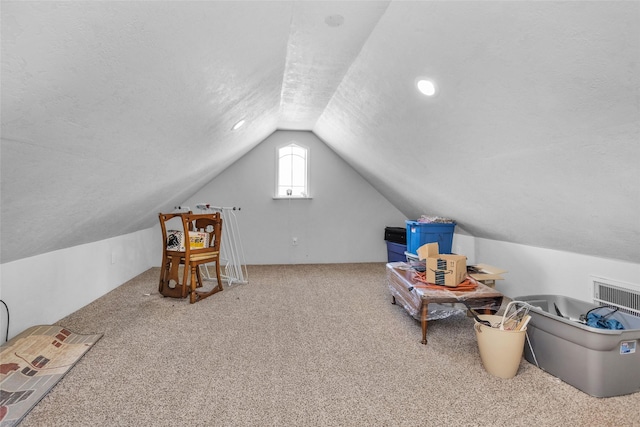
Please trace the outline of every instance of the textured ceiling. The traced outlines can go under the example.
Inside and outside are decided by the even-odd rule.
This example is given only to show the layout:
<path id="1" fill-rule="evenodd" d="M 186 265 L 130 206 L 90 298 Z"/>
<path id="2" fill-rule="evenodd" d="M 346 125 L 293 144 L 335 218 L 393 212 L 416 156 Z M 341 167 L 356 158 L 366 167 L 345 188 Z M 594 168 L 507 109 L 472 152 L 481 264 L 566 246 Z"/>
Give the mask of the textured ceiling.
<path id="1" fill-rule="evenodd" d="M 154 226 L 157 212 L 177 205 L 277 129 L 312 130 L 411 219 L 427 212 L 454 217 L 464 231 L 477 236 L 640 263 L 640 2 L 448 2 L 210 1 L 188 2 L 1 2 L 2 49 L 1 100 L 2 125 L 1 174 L 2 263 Z M 432 77 L 439 87 L 436 97 L 426 99 L 414 91 L 416 77 Z M 243 117 L 248 125 L 233 133 L 231 126 Z M 188 161 L 192 166 L 188 171 L 174 167 Z"/>

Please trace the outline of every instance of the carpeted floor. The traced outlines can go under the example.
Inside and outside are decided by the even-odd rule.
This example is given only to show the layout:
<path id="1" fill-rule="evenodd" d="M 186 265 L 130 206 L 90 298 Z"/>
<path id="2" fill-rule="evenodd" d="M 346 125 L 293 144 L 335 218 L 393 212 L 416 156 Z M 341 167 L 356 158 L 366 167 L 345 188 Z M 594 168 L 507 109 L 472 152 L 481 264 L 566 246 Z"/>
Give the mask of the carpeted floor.
<path id="1" fill-rule="evenodd" d="M 491 376 L 482 368 L 471 318 L 461 315 L 429 323 L 428 346 L 420 344 L 420 325 L 398 305 L 393 305 L 385 280 L 385 264 L 341 264 L 327 265 L 249 266 L 249 284 L 239 284 L 193 305 L 184 300 L 162 298 L 157 292 L 158 269 L 151 269 L 58 323 L 80 333 L 105 333 L 101 340 L 24 420 L 21 426 L 484 426 L 530 426 L 639 425 L 640 393 L 603 399 L 594 398 L 562 382 L 523 360 L 517 377 L 507 380 Z"/>

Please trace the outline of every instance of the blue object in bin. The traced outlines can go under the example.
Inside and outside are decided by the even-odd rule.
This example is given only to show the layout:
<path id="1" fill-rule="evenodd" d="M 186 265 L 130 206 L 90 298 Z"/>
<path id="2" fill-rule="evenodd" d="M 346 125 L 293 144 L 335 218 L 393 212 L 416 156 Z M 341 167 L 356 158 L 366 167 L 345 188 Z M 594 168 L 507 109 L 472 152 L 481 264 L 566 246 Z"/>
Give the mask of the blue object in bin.
<path id="1" fill-rule="evenodd" d="M 586 315 L 586 324 L 591 327 L 596 328 L 602 329 L 619 330 L 625 330 L 624 326 L 616 319 L 611 316 L 618 311 L 618 308 L 615 308 L 604 306 L 589 310 Z M 594 312 L 601 309 L 610 309 L 611 311 L 605 314 L 598 313 Z"/>
<path id="2" fill-rule="evenodd" d="M 417 255 L 417 249 L 425 244 L 437 242 L 439 247 L 439 253 L 444 254 L 450 254 L 452 249 L 452 243 L 455 226 L 455 222 L 451 223 L 428 223 L 406 220 L 407 236 L 407 252 Z"/>

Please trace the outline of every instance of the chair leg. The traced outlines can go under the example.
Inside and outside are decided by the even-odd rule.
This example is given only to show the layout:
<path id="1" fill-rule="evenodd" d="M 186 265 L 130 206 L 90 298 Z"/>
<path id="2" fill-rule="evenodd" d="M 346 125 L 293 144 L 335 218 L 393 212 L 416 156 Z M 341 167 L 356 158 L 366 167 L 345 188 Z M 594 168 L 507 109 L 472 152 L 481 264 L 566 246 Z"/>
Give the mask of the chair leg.
<path id="1" fill-rule="evenodd" d="M 216 276 L 218 284 L 218 288 L 220 292 L 221 291 L 223 290 L 223 286 L 221 278 L 221 274 L 220 263 L 219 259 L 217 260 L 216 261 Z"/>
<path id="2" fill-rule="evenodd" d="M 189 292 L 188 289 L 189 280 L 190 272 L 190 265 L 185 261 L 183 272 L 183 277 L 181 285 L 181 296 L 182 298 L 186 298 Z"/>
<path id="3" fill-rule="evenodd" d="M 163 256 L 159 281 L 158 292 L 162 293 L 164 286 L 166 282 L 169 268 L 168 264 L 168 260 Z"/>
<path id="4" fill-rule="evenodd" d="M 197 296 L 196 289 L 198 285 L 197 276 L 198 265 L 190 265 L 189 268 L 191 273 L 190 278 L 190 303 L 192 304 L 196 302 L 199 298 L 197 298 Z"/>
<path id="5" fill-rule="evenodd" d="M 216 268 L 218 285 L 211 290 L 207 292 L 203 291 L 197 291 L 194 285 L 192 285 L 191 290 L 191 303 L 197 302 L 223 290 L 223 288 L 220 271 L 219 263 L 216 260 Z M 195 271 L 197 271 L 198 266 L 194 266 Z M 197 273 L 193 273 L 194 276 Z"/>
<path id="6" fill-rule="evenodd" d="M 159 289 L 159 291 L 164 297 L 183 298 L 185 293 L 180 282 L 179 267 L 181 263 L 179 257 L 168 257 L 165 265 L 161 274 Z M 175 287 L 171 287 L 172 283 Z"/>
<path id="7" fill-rule="evenodd" d="M 200 288 L 201 287 L 203 286 L 202 275 L 201 276 L 200 266 L 197 266 L 196 269 L 196 277 L 197 283 L 196 287 Z"/>

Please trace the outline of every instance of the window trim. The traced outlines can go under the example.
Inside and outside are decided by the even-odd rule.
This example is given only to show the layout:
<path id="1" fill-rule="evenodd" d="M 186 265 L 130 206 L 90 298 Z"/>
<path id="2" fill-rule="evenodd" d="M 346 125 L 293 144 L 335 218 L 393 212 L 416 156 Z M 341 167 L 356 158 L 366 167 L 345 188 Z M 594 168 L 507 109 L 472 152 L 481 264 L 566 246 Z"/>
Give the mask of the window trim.
<path id="1" fill-rule="evenodd" d="M 293 140 L 288 141 L 288 142 L 278 145 L 275 150 L 275 162 L 274 185 L 274 191 L 273 200 L 304 200 L 313 199 L 310 195 L 310 148 Z M 290 146 L 294 146 L 303 149 L 305 152 L 305 182 L 306 196 L 295 196 L 279 195 L 280 156 L 280 149 Z"/>

